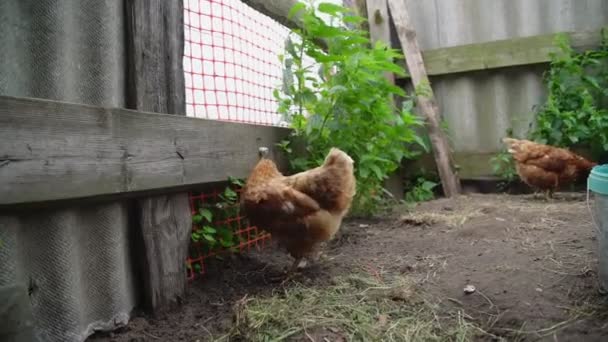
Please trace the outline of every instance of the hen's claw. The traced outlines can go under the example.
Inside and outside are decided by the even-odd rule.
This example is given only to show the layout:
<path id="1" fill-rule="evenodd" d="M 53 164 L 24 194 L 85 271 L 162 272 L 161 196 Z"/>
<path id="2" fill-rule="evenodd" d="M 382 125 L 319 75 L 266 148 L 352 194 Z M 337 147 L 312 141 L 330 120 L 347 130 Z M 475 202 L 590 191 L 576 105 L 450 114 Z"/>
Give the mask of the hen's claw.
<path id="1" fill-rule="evenodd" d="M 550 189 L 546 191 L 545 192 L 545 200 L 548 202 L 552 201 L 554 197 L 553 196 L 553 191 L 554 190 Z"/>
<path id="2" fill-rule="evenodd" d="M 284 274 L 280 276 L 272 277 L 271 280 L 276 282 L 280 281 L 280 285 L 282 286 L 289 281 L 293 279 L 299 269 L 306 267 L 307 261 L 302 258 L 297 258 L 293 263 L 284 273 Z"/>

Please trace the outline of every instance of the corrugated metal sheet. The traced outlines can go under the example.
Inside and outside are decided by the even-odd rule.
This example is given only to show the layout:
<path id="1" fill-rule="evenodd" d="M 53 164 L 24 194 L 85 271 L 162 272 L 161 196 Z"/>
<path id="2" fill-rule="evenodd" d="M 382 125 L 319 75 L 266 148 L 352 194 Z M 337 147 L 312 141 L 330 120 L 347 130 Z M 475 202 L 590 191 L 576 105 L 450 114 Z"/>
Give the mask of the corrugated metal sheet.
<path id="1" fill-rule="evenodd" d="M 132 262 L 128 247 L 130 238 L 128 203 L 114 203 L 81 207 L 62 208 L 50 211 L 33 211 L 25 213 L 1 213 L 0 218 L 0 286 L 13 283 L 33 285 L 34 291 L 30 297 L 40 341 L 82 341 L 96 329 L 109 329 L 127 321 L 136 301 Z M 0 94 L 5 95 L 42 98 L 104 106 L 125 107 L 125 74 L 124 2 L 114 0 L 10 0 L 0 2 Z"/>
<path id="2" fill-rule="evenodd" d="M 558 32 L 598 29 L 608 23 L 608 1 L 603 0 L 405 0 L 416 30 L 421 49 L 429 49 Z M 497 151 L 501 148 L 499 139 L 503 137 L 507 128 L 513 127 L 517 133 L 525 133 L 532 118 L 532 107 L 543 102 L 545 94 L 541 78 L 544 68 L 537 66 L 505 69 L 436 77 L 431 79 L 441 111 L 449 126 L 455 150 L 461 152 L 483 153 Z"/>

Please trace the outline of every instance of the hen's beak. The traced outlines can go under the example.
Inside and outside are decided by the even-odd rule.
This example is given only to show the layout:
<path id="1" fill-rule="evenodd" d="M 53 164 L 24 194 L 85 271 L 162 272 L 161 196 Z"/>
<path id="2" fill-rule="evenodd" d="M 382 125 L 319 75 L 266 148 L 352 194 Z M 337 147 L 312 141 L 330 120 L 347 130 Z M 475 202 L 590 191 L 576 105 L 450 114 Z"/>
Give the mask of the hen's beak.
<path id="1" fill-rule="evenodd" d="M 269 151 L 268 147 L 259 147 L 259 149 L 258 150 L 260 159 L 267 157 Z"/>

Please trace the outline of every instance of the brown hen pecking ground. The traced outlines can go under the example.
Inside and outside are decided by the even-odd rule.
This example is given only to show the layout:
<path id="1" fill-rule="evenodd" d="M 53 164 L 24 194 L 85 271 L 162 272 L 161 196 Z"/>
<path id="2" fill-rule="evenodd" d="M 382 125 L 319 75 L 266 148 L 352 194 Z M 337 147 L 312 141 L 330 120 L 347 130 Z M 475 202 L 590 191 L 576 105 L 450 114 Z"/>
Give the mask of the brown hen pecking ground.
<path id="1" fill-rule="evenodd" d="M 366 339 L 367 333 L 379 340 L 452 340 L 573 341 L 599 341 L 608 339 L 608 306 L 604 297 L 599 294 L 597 279 L 597 245 L 596 236 L 583 194 L 559 194 L 552 204 L 529 196 L 491 195 L 470 195 L 456 201 L 443 199 L 421 204 L 412 210 L 398 209 L 390 217 L 373 220 L 349 220 L 326 250 L 326 259 L 306 270 L 292 282 L 282 285 L 272 281 L 292 260 L 283 253 L 270 249 L 213 262 L 206 277 L 192 282 L 189 297 L 181 310 L 157 319 L 137 317 L 121 331 L 93 337 L 89 341 L 171 341 L 254 340 L 269 337 L 300 341 L 342 341 Z M 465 295 L 462 289 L 468 284 L 476 286 L 476 293 Z"/>

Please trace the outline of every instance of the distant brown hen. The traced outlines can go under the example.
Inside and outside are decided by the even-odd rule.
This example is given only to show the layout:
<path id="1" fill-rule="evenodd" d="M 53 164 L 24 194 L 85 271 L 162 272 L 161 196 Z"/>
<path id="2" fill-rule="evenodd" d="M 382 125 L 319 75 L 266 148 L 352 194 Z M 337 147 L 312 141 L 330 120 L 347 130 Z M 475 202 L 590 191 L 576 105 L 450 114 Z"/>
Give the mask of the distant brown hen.
<path id="1" fill-rule="evenodd" d="M 551 198 L 553 194 L 560 186 L 569 184 L 583 177 L 587 177 L 592 168 L 597 164 L 586 159 L 566 149 L 542 144 L 526 140 L 522 140 L 510 138 L 503 138 L 503 142 L 508 145 L 508 151 L 513 157 L 516 163 L 516 169 L 519 176 L 525 183 L 534 188 L 544 191 L 547 199 Z"/>

